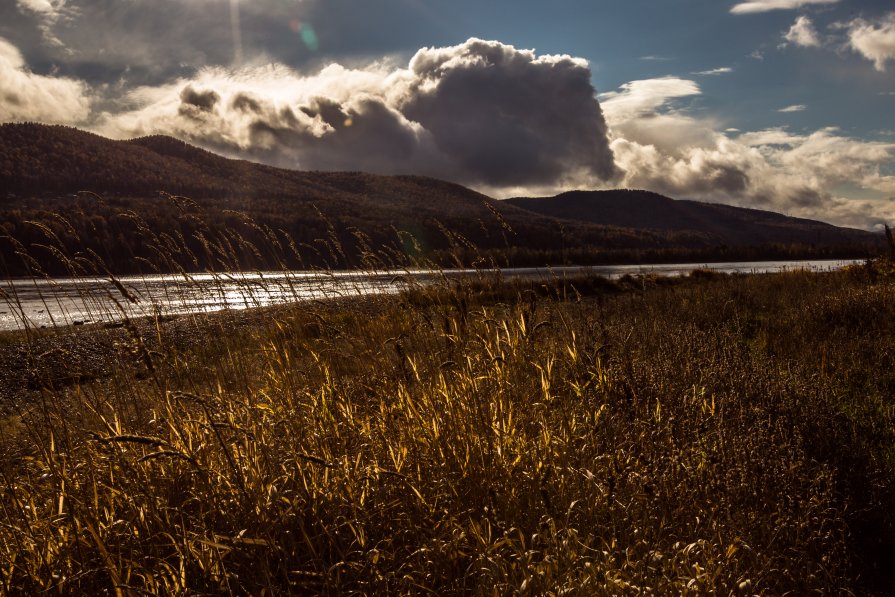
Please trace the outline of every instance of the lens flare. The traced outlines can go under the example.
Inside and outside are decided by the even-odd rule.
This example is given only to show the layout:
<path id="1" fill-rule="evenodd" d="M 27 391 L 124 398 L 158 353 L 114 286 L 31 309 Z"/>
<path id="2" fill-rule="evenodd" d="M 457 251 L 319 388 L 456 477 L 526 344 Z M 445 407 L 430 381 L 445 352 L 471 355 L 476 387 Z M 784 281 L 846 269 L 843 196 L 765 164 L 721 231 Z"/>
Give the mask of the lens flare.
<path id="1" fill-rule="evenodd" d="M 290 22 L 290 28 L 296 33 L 297 33 L 308 50 L 315 52 L 319 49 L 319 41 L 316 32 L 310 23 L 304 22 L 298 19 L 292 19 Z"/>

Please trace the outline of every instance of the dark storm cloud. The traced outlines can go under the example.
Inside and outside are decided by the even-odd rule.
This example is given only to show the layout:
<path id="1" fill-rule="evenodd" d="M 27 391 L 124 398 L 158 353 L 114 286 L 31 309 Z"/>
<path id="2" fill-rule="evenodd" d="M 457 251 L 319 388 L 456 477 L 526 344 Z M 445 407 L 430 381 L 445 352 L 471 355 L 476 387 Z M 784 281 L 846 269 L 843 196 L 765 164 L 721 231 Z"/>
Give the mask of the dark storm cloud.
<path id="1" fill-rule="evenodd" d="M 124 79 L 131 85 L 159 85 L 178 77 L 185 77 L 206 66 L 234 66 L 239 56 L 246 65 L 274 61 L 296 67 L 320 64 L 322 51 L 330 58 L 351 56 L 367 58 L 370 52 L 383 53 L 394 51 L 396 43 L 406 50 L 408 40 L 397 41 L 394 30 L 410 30 L 394 20 L 404 13 L 398 0 L 388 0 L 388 6 L 371 6 L 350 2 L 263 0 L 241 1 L 233 14 L 229 0 L 69 0 L 50 4 L 37 0 L 4 0 L 0 5 L 0 35 L 18 47 L 34 71 L 43 74 L 54 71 L 64 76 L 80 78 L 93 86 Z M 238 36 L 234 36 L 233 16 L 238 16 Z M 379 36 L 383 44 L 374 43 Z"/>
<path id="2" fill-rule="evenodd" d="M 8 0 L 0 3 L 0 37 L 6 40 L 17 49 L 32 70 L 40 74 L 45 74 L 52 65 L 48 57 L 48 51 L 43 48 L 45 44 L 37 32 L 40 25 L 39 16 L 32 13 L 23 11 L 17 7 L 16 2 Z"/>
<path id="3" fill-rule="evenodd" d="M 471 40 L 464 45 L 451 48 L 421 50 L 411 62 L 410 69 L 416 78 L 414 91 L 403 108 L 405 114 L 431 132 L 438 148 L 483 183 L 496 186 L 536 183 L 561 179 L 568 171 L 583 171 L 600 179 L 608 179 L 616 174 L 613 158 L 608 146 L 606 125 L 590 81 L 590 71 L 585 62 L 567 57 L 539 57 L 497 42 Z"/>
<path id="4" fill-rule="evenodd" d="M 108 65 L 110 70 L 118 69 L 127 77 L 137 83 L 166 81 L 187 67 L 190 71 L 205 64 L 228 64 L 232 59 L 234 52 L 226 3 L 203 0 L 158 0 L 154 2 L 122 2 L 118 0 L 94 0 L 90 2 L 79 2 L 79 18 L 56 27 L 55 32 L 58 38 L 73 54 L 68 61 L 76 68 L 78 64 L 95 63 Z"/>
<path id="5" fill-rule="evenodd" d="M 20 49 L 34 70 L 40 72 L 53 68 L 62 75 L 80 78 L 93 85 L 113 82 L 124 77 L 132 84 L 160 84 L 174 77 L 188 74 L 205 65 L 230 65 L 235 57 L 229 2 L 218 0 L 169 0 L 137 1 L 107 0 L 68 0 L 59 15 L 30 9 L 28 3 L 4 2 L 0 10 L 0 37 L 6 37 Z M 246 3 L 247 20 L 251 23 L 255 14 L 261 15 L 266 5 L 273 4 L 272 0 Z"/>
<path id="6" fill-rule="evenodd" d="M 455 42 L 459 12 L 448 6 L 408 0 L 379 0 L 370 3 L 351 0 L 241 0 L 234 14 L 229 0 L 63 0 L 5 0 L 0 3 L 0 35 L 18 47 L 33 70 L 43 75 L 54 69 L 64 76 L 79 78 L 94 86 L 124 79 L 130 86 L 163 84 L 177 77 L 188 77 L 200 68 L 212 66 L 238 66 L 237 54 L 246 65 L 276 62 L 303 70 L 314 70 L 334 60 L 344 64 L 368 63 L 371 57 L 407 56 L 426 44 Z M 234 39 L 233 15 L 238 15 L 238 39 Z M 55 13 L 42 11 L 44 6 L 56 5 Z"/>
<path id="7" fill-rule="evenodd" d="M 393 173 L 423 173 L 486 187 L 560 184 L 572 180 L 588 183 L 610 179 L 617 174 L 608 141 L 606 125 L 590 81 L 590 72 L 585 61 L 565 56 L 541 56 L 500 43 L 473 39 L 457 46 L 419 50 L 405 70 L 380 66 L 353 70 L 333 65 L 308 78 L 283 67 L 205 70 L 191 80 L 162 87 L 136 90 L 133 100 L 143 104 L 135 111 L 105 116 L 104 128 L 119 137 L 153 132 L 173 134 L 233 154 L 246 155 L 279 165 L 309 169 L 343 169 Z"/>

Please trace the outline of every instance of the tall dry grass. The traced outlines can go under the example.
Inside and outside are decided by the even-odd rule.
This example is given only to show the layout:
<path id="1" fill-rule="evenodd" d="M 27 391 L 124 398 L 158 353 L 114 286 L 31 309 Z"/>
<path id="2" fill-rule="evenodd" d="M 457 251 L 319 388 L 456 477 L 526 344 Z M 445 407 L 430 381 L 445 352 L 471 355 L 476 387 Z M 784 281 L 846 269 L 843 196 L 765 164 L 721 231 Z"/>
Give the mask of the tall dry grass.
<path id="1" fill-rule="evenodd" d="M 769 276 L 700 276 L 674 283 L 645 279 L 624 281 L 448 282 L 395 295 L 181 318 L 128 321 L 116 328 L 34 330 L 4 341 L 25 352 L 55 341 L 73 354 L 92 346 L 106 346 L 105 369 L 91 377 L 61 377 L 39 368 L 0 427 L 4 492 L 0 522 L 0 590 L 6 593 L 119 594 L 509 594 L 781 594 L 885 592 L 891 589 L 893 533 L 893 416 L 895 309 L 891 284 L 873 282 L 860 270 L 827 274 L 792 273 Z"/>

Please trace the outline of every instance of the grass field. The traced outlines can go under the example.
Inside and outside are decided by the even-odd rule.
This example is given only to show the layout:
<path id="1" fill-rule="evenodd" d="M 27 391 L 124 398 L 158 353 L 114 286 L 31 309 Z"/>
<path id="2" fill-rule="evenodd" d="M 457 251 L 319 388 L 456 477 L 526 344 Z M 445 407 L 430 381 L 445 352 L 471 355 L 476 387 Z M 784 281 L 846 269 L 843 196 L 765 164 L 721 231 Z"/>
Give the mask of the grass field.
<path id="1" fill-rule="evenodd" d="M 29 370 L 29 383 L 0 425 L 0 468 L 4 489 L 0 518 L 0 593 L 241 594 L 731 594 L 886 593 L 895 590 L 890 572 L 895 564 L 895 286 L 859 268 L 837 273 L 724 276 L 701 272 L 674 282 L 646 278 L 539 283 L 478 282 L 419 289 L 399 296 L 180 319 L 177 323 L 132 322 L 116 330 L 81 330 L 68 352 L 102 345 L 106 368 L 91 378 Z M 45 335 L 73 336 L 63 329 L 1 340 L 35 363 Z"/>

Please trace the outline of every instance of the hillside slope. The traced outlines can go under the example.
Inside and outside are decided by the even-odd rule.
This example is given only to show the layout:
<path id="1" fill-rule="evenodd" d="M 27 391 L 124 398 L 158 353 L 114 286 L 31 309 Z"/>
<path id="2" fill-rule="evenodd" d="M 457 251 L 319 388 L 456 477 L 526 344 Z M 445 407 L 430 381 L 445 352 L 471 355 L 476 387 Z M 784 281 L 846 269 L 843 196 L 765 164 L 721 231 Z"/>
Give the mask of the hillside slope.
<path id="1" fill-rule="evenodd" d="M 861 230 L 839 227 L 813 220 L 790 217 L 774 212 L 684 200 L 675 200 L 652 192 L 636 190 L 612 190 L 608 191 L 574 191 L 547 198 L 512 198 L 504 202 L 548 217 L 615 227 L 644 229 L 661 232 L 670 231 L 680 232 L 688 231 L 705 235 L 718 243 L 730 245 L 757 245 L 769 243 L 837 244 L 853 242 L 877 242 L 880 235 Z"/>
<path id="2" fill-rule="evenodd" d="M 189 249 L 161 269 L 204 269 L 216 262 L 208 254 L 208 237 L 240 235 L 259 248 L 253 261 L 234 257 L 228 267 L 360 267 L 387 248 L 390 264 L 408 258 L 427 258 L 445 264 L 540 265 L 570 263 L 595 263 L 864 255 L 882 240 L 875 235 L 764 212 L 675 200 L 645 192 L 569 193 L 550 199 L 519 199 L 498 201 L 455 183 L 417 176 L 384 176 L 358 172 L 313 172 L 289 170 L 223 157 L 163 135 L 116 142 L 75 128 L 34 124 L 1 124 L 0 129 L 0 226 L 27 248 L 45 244 L 47 233 L 32 221 L 48 226 L 67 245 L 103 256 L 109 269 L 132 272 L 141 260 L 157 259 L 139 235 L 164 233 Z M 10 275 L 22 274 L 14 248 L 6 244 L 0 251 Z M 301 248 L 290 252 L 277 247 L 275 258 L 259 249 L 283 243 Z M 219 248 L 240 243 L 231 237 L 214 245 Z M 164 193 L 188 197 L 191 201 L 170 198 Z"/>

